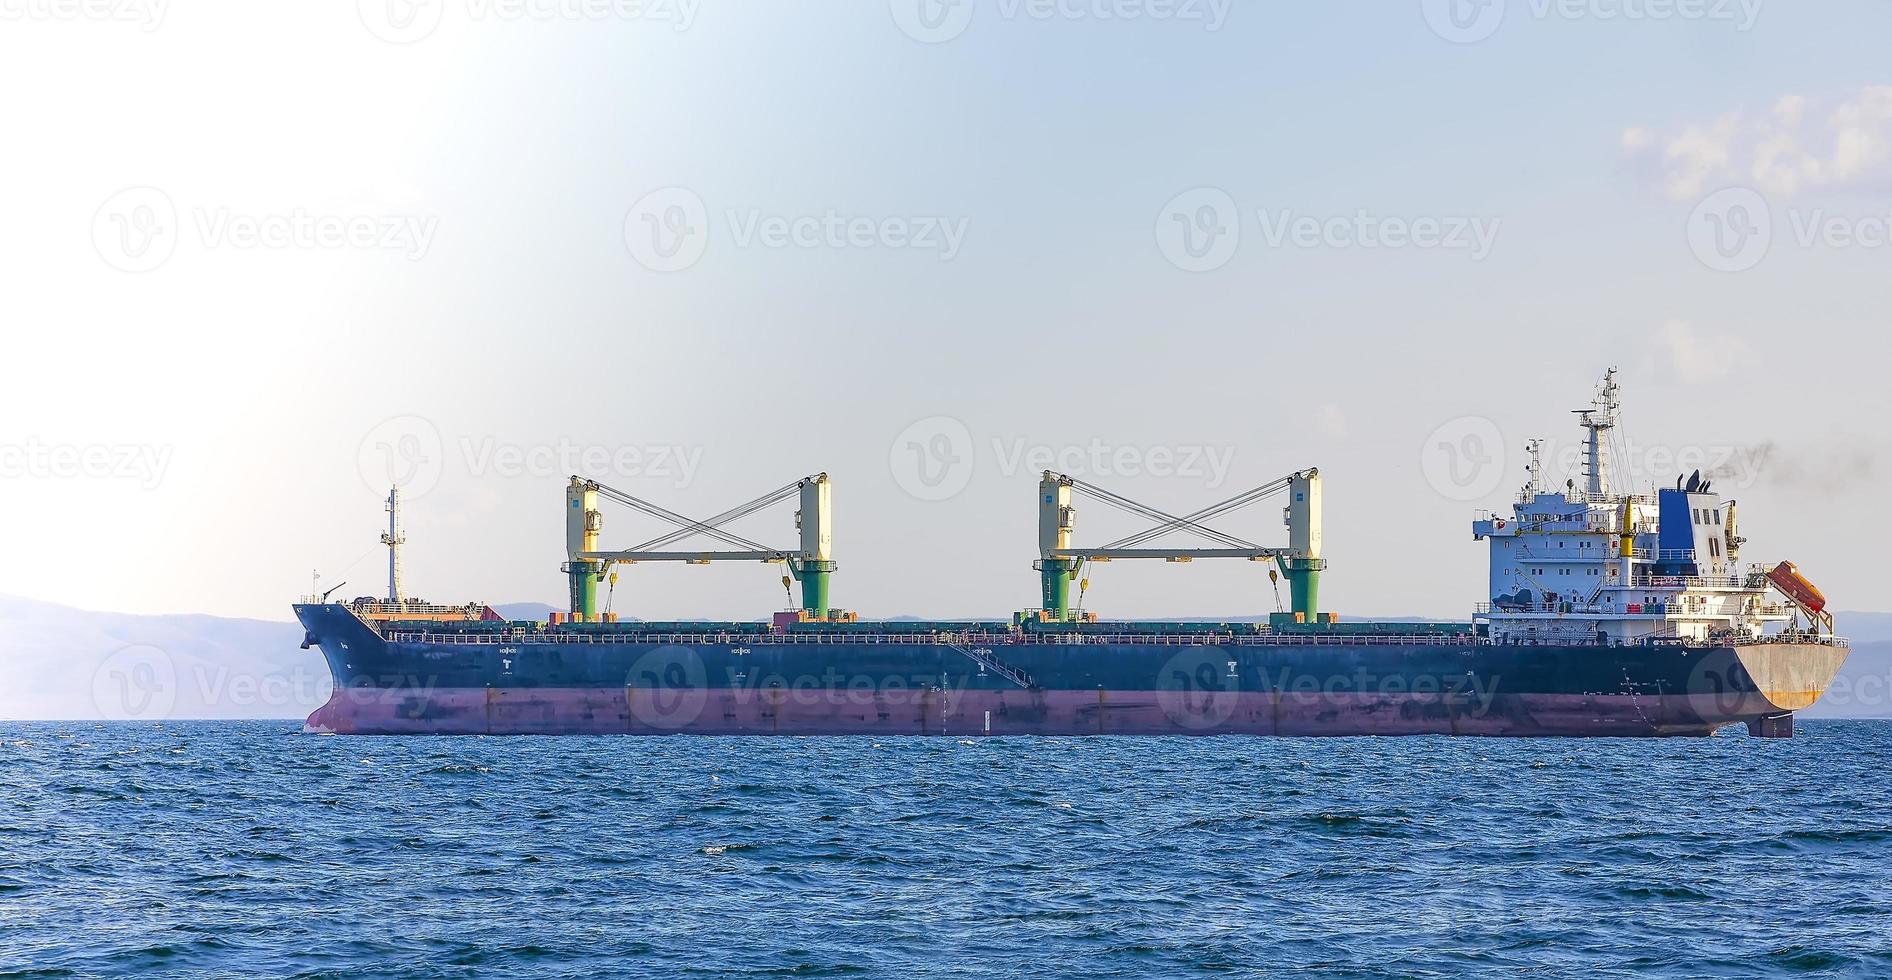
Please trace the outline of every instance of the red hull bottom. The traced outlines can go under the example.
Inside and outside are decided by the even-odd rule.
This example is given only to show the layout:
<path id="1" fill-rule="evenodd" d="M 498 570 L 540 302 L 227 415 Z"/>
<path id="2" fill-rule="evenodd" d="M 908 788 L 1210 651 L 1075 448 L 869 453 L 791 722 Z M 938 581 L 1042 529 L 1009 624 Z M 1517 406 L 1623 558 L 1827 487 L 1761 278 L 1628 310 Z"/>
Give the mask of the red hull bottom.
<path id="1" fill-rule="evenodd" d="M 1703 736 L 1731 723 L 1746 722 L 1757 735 L 1791 733 L 1791 717 L 1762 702 L 1704 696 L 1509 694 L 1482 700 L 1468 696 L 1244 692 L 919 690 L 891 693 L 809 690 L 540 688 L 411 690 L 341 689 L 308 719 L 307 731 L 342 734 L 483 734 L 928 735 L 973 737 L 987 735 L 1202 735 L 1235 734 L 1294 736 L 1426 735 L 1539 736 Z"/>

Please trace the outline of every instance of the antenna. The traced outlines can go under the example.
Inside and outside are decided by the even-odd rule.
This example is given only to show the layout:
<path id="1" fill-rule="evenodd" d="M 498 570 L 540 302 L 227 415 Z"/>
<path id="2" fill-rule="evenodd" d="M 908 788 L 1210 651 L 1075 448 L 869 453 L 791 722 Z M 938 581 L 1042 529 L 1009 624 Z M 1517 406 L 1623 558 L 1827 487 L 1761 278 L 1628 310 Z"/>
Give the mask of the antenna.
<path id="1" fill-rule="evenodd" d="M 1526 488 L 1527 492 L 1537 494 L 1543 491 L 1543 471 L 1542 452 L 1545 440 L 1541 438 L 1534 438 L 1527 442 L 1528 465 L 1529 481 Z"/>
<path id="2" fill-rule="evenodd" d="M 1620 388 L 1616 381 L 1617 368 L 1611 367 L 1598 387 L 1590 408 L 1576 411 L 1580 416 L 1580 424 L 1588 431 L 1586 469 L 1588 479 L 1586 489 L 1593 498 L 1605 496 L 1609 493 L 1609 473 L 1606 432 L 1616 427 Z"/>
<path id="3" fill-rule="evenodd" d="M 381 535 L 381 543 L 389 547 L 389 573 L 387 601 L 400 604 L 404 599 L 399 548 L 407 541 L 399 523 L 399 486 L 391 486 L 385 509 L 389 516 L 389 530 Z"/>

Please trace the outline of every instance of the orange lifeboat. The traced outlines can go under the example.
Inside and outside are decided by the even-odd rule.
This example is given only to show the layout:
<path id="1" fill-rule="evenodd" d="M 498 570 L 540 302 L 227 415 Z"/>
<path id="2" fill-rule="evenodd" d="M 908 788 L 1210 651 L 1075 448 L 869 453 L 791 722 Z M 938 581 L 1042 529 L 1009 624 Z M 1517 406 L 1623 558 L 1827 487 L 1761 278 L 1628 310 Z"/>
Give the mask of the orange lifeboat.
<path id="1" fill-rule="evenodd" d="M 1810 612 L 1817 615 L 1824 612 L 1827 600 L 1823 593 L 1801 574 L 1793 563 L 1783 561 L 1767 574 L 1769 581 L 1784 594 Z"/>

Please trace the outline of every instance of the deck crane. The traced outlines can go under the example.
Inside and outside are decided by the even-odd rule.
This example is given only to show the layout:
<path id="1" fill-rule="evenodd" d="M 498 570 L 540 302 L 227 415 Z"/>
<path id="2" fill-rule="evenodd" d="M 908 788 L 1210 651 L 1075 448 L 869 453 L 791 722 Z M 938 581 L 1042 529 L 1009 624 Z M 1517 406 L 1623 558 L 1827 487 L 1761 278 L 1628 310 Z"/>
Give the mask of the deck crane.
<path id="1" fill-rule="evenodd" d="M 1311 620 L 1317 616 L 1319 574 L 1327 565 L 1322 557 L 1321 482 L 1319 470 L 1310 468 L 1269 482 L 1186 515 L 1175 516 L 1064 474 L 1045 471 L 1040 484 L 1040 558 L 1033 566 L 1042 576 L 1042 608 L 1047 618 L 1061 621 L 1071 619 L 1070 586 L 1085 562 L 1104 562 L 1120 559 L 1159 559 L 1183 563 L 1198 558 L 1240 558 L 1252 561 L 1274 561 L 1289 580 L 1292 610 Z M 1285 490 L 1290 496 L 1284 515 L 1290 540 L 1287 548 L 1267 548 L 1203 524 Z M 1083 496 L 1156 522 L 1152 527 L 1098 547 L 1077 547 L 1072 544 L 1075 521 L 1074 495 Z M 1146 543 L 1177 530 L 1205 538 L 1211 547 L 1183 548 L 1149 547 Z"/>
<path id="2" fill-rule="evenodd" d="M 666 561 L 705 564 L 715 561 L 753 561 L 782 564 L 801 585 L 802 608 L 814 618 L 825 619 L 829 613 L 829 585 L 837 564 L 832 560 L 832 503 L 830 478 L 824 473 L 806 477 L 704 520 L 698 521 L 592 480 L 573 475 L 567 489 L 567 561 L 562 569 L 570 578 L 571 613 L 582 622 L 598 616 L 597 587 L 615 565 Z M 598 507 L 600 496 L 676 526 L 673 530 L 625 550 L 605 551 L 598 546 L 603 517 Z M 796 520 L 801 542 L 798 550 L 777 549 L 725 530 L 723 526 L 791 499 L 800 500 Z M 676 543 L 701 534 L 731 547 L 726 550 L 673 550 Z"/>

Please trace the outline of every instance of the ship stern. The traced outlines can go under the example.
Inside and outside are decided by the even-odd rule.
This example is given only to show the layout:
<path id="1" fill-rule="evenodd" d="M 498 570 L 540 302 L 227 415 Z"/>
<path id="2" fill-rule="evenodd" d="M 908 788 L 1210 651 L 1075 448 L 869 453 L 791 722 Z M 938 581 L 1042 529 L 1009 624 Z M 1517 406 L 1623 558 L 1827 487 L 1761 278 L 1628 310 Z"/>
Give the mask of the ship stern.
<path id="1" fill-rule="evenodd" d="M 1851 651 L 1844 641 L 1821 640 L 1816 642 L 1775 641 L 1737 644 L 1713 651 L 1695 671 L 1689 697 L 1695 712 L 1716 728 L 1742 722 L 1753 737 L 1792 738 L 1794 713 L 1814 705 L 1829 688 Z"/>

